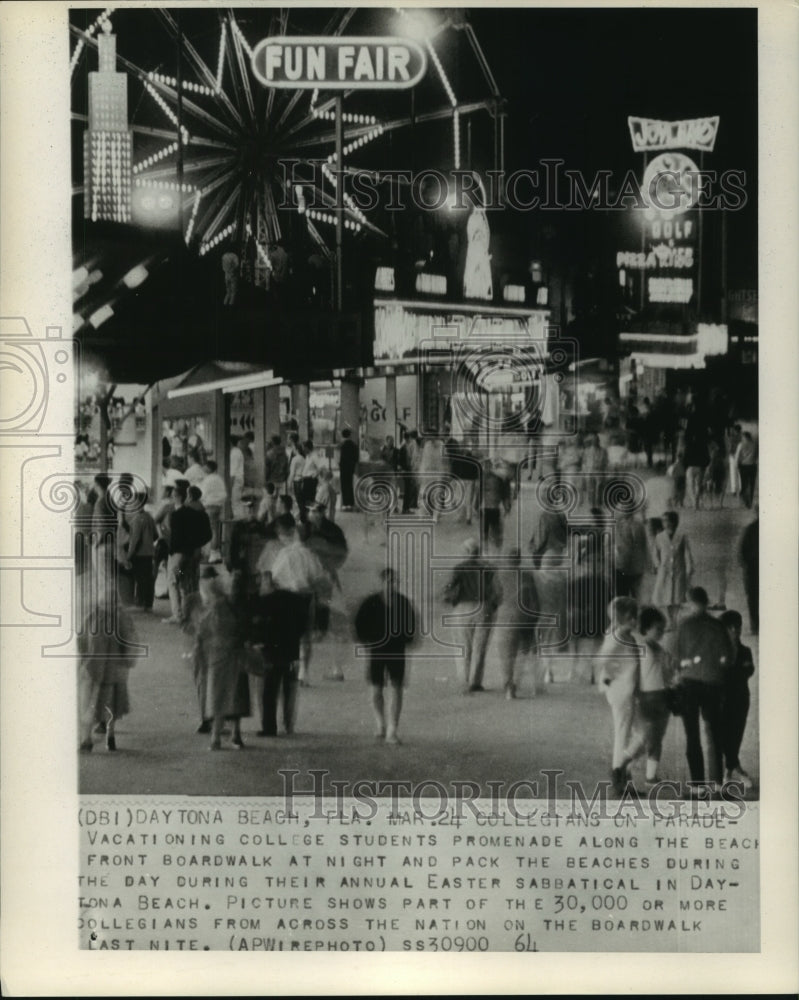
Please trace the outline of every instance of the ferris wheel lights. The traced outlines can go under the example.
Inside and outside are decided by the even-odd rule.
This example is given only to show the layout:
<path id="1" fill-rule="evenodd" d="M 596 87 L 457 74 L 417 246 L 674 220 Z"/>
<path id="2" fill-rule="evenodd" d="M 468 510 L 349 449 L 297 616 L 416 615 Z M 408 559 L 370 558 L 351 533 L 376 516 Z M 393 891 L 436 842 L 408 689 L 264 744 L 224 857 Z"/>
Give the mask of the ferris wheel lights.
<path id="1" fill-rule="evenodd" d="M 419 42 L 425 42 L 433 32 L 435 26 L 433 20 L 424 12 L 415 10 L 411 15 L 407 9 L 401 8 L 396 8 L 402 20 L 403 28 L 407 36 Z"/>

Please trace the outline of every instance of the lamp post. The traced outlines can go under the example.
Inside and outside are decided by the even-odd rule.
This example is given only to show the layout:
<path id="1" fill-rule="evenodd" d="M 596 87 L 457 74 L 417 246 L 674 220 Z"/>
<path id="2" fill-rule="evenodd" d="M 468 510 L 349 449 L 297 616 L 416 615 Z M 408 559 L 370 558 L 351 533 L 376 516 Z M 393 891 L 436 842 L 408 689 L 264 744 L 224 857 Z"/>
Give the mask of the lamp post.
<path id="1" fill-rule="evenodd" d="M 335 151 L 337 168 L 336 193 L 336 303 L 339 314 L 343 311 L 343 247 L 344 209 L 343 186 L 344 182 L 343 159 L 343 130 L 342 97 L 338 94 L 335 99 Z"/>

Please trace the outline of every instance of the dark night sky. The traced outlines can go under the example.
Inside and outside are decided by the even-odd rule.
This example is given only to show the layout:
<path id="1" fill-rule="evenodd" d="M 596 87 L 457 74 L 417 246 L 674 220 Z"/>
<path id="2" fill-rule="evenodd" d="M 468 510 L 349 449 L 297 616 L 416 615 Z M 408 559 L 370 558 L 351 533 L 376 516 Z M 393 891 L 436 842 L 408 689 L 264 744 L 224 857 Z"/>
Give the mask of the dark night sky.
<path id="1" fill-rule="evenodd" d="M 745 170 L 749 203 L 744 210 L 728 214 L 730 287 L 756 285 L 757 247 L 756 175 L 757 155 L 757 10 L 698 8 L 644 10 L 635 8 L 537 9 L 486 7 L 466 9 L 507 104 L 506 169 L 535 169 L 542 159 L 556 157 L 590 177 L 599 169 L 610 170 L 621 179 L 630 168 L 641 174 L 642 157 L 631 150 L 627 115 L 671 119 L 721 115 L 715 151 L 705 157 L 704 168 Z M 173 44 L 154 13 L 122 8 L 112 16 L 120 52 L 144 67 L 174 72 Z M 401 168 L 451 165 L 450 125 L 446 122 L 418 133 L 410 144 L 408 130 L 395 133 L 374 153 L 364 149 L 363 165 Z M 538 211 L 492 217 L 492 231 L 517 252 L 530 253 L 538 231 L 557 226 L 567 244 L 578 244 L 592 222 Z M 486 97 L 488 91 L 463 33 L 449 29 L 436 36 L 436 44 L 460 101 Z M 216 63 L 217 12 L 182 9 L 186 33 L 212 66 Z M 391 8 L 360 8 L 346 30 L 352 34 L 401 33 L 399 15 Z M 383 117 L 408 113 L 408 93 L 356 94 L 357 110 L 374 110 Z M 289 29 L 297 34 L 318 33 L 331 17 L 331 9 L 292 8 Z M 485 153 L 491 133 L 488 113 L 471 115 L 475 168 L 490 166 Z M 269 9 L 242 9 L 236 15 L 251 42 L 269 34 Z M 427 77 L 416 90 L 416 110 L 442 104 L 443 92 L 431 65 Z M 145 122 L 153 110 L 137 84 L 129 88 L 132 119 Z M 84 26 L 98 14 L 73 11 L 72 22 Z M 440 24 L 446 10 L 430 10 L 429 17 Z M 73 87 L 73 103 L 79 100 L 79 73 Z"/>

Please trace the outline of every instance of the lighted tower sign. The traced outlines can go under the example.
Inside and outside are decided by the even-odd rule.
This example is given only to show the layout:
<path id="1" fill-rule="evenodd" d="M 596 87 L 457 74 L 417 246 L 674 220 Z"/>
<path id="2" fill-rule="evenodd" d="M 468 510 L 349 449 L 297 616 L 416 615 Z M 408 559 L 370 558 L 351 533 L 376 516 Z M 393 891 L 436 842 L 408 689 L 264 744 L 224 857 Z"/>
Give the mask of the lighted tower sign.
<path id="1" fill-rule="evenodd" d="M 130 222 L 132 159 L 132 132 L 128 125 L 127 88 L 127 75 L 116 70 L 116 36 L 111 33 L 111 24 L 106 20 L 102 33 L 98 37 L 99 69 L 89 73 L 89 91 L 88 128 L 84 136 L 84 216 L 94 221 L 105 220 L 119 222 Z"/>

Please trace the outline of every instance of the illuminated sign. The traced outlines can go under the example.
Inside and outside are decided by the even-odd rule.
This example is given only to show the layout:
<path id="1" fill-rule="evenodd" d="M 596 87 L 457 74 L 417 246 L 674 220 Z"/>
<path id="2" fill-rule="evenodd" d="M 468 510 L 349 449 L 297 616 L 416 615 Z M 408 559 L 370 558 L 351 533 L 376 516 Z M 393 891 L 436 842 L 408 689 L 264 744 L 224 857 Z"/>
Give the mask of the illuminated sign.
<path id="1" fill-rule="evenodd" d="M 616 263 L 617 268 L 644 269 L 685 269 L 693 267 L 695 263 L 693 247 L 675 247 L 661 243 L 651 249 L 648 253 L 621 251 L 617 252 Z"/>
<path id="2" fill-rule="evenodd" d="M 394 37 L 277 37 L 263 39 L 252 51 L 252 69 L 257 79 L 267 87 L 298 89 L 404 89 L 412 87 L 424 76 L 427 65 L 426 53 L 416 41 Z"/>
<path id="3" fill-rule="evenodd" d="M 420 272 L 416 278 L 415 287 L 418 292 L 425 294 L 429 294 L 446 295 L 447 287 L 447 280 L 445 276 L 424 272 Z"/>
<path id="4" fill-rule="evenodd" d="M 694 222 L 687 220 L 673 220 L 656 218 L 649 223 L 652 239 L 691 239 L 694 234 Z"/>
<path id="5" fill-rule="evenodd" d="M 503 288 L 503 297 L 505 301 L 524 303 L 525 299 L 525 289 L 524 285 L 508 284 Z"/>
<path id="6" fill-rule="evenodd" d="M 374 285 L 375 290 L 379 291 L 390 292 L 395 290 L 395 279 L 394 268 L 387 266 L 377 266 Z"/>
<path id="7" fill-rule="evenodd" d="M 669 122 L 628 116 L 628 123 L 634 152 L 645 152 L 675 149 L 691 149 L 707 152 L 713 151 L 720 118 L 716 116 L 712 117 Z"/>
<path id="8" fill-rule="evenodd" d="M 670 303 L 685 304 L 689 302 L 693 295 L 693 280 L 690 278 L 650 277 L 647 284 L 649 301 L 655 303 Z"/>
<path id="9" fill-rule="evenodd" d="M 728 328 L 726 324 L 717 324 L 699 323 L 697 328 L 698 334 L 698 351 L 702 356 L 717 355 L 726 355 L 729 348 L 729 339 Z"/>
<path id="10" fill-rule="evenodd" d="M 468 339 L 481 344 L 491 341 L 504 346 L 517 339 L 524 343 L 530 340 L 546 339 L 546 329 L 549 319 L 548 313 L 519 310 L 516 315 L 503 314 L 501 310 L 488 307 L 486 313 L 470 311 L 464 313 L 450 312 L 445 308 L 406 309 L 400 300 L 376 300 L 374 312 L 374 358 L 397 360 L 415 353 L 424 344 L 429 342 L 435 331 L 447 331 L 447 335 L 434 334 L 443 348 L 448 343 L 462 343 Z"/>
<path id="11" fill-rule="evenodd" d="M 642 193 L 647 204 L 651 209 L 663 215 L 684 213 L 697 202 L 700 194 L 701 178 L 696 164 L 684 154 L 677 152 L 659 154 L 648 164 L 644 173 L 642 185 Z"/>

